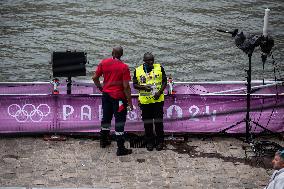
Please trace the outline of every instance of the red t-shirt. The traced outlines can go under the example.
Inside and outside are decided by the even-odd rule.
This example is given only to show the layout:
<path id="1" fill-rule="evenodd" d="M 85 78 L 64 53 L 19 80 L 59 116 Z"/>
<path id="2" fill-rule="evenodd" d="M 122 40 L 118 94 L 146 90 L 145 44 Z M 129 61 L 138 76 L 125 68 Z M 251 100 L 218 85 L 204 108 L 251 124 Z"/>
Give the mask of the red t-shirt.
<path id="1" fill-rule="evenodd" d="M 130 81 L 131 79 L 129 67 L 125 63 L 120 60 L 112 58 L 109 58 L 102 60 L 98 66 L 97 65 L 96 74 L 98 77 L 103 76 L 104 79 L 103 84 L 103 92 L 108 93 L 112 98 L 119 99 L 126 99 L 126 97 L 124 93 L 123 82 L 124 81 Z"/>

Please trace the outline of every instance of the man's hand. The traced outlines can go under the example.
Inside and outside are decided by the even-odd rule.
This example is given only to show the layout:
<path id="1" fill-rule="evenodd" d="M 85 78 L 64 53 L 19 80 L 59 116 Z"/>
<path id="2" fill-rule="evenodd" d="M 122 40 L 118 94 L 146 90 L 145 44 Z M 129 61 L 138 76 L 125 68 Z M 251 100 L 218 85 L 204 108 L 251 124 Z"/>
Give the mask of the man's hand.
<path id="1" fill-rule="evenodd" d="M 148 92 L 150 92 L 152 90 L 151 86 L 147 85 L 142 85 L 143 87 L 142 86 L 143 90 L 144 90 Z"/>
<path id="2" fill-rule="evenodd" d="M 161 94 L 161 92 L 159 91 L 155 93 L 154 98 L 156 100 L 158 100 Z"/>

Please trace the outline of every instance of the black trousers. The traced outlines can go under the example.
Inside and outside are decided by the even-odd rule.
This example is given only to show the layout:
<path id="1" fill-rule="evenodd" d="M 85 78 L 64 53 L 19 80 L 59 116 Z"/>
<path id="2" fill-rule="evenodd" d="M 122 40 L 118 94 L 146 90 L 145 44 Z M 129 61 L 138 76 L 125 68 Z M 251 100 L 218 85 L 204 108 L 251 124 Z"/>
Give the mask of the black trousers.
<path id="1" fill-rule="evenodd" d="M 142 111 L 142 119 L 144 123 L 145 134 L 145 138 L 147 143 L 154 143 L 155 140 L 155 138 L 158 143 L 164 142 L 164 134 L 163 115 L 163 110 L 164 102 L 156 102 L 158 103 L 145 104 L 141 104 L 140 107 Z M 153 129 L 155 125 L 155 129 L 156 137 L 154 134 Z"/>
<path id="2" fill-rule="evenodd" d="M 104 130 L 110 130 L 111 126 L 111 121 L 114 114 L 115 120 L 115 129 L 116 135 L 123 135 L 127 112 L 127 101 L 124 99 L 115 99 L 110 96 L 106 93 L 103 93 L 102 100 L 103 117 L 101 123 L 101 129 Z"/>

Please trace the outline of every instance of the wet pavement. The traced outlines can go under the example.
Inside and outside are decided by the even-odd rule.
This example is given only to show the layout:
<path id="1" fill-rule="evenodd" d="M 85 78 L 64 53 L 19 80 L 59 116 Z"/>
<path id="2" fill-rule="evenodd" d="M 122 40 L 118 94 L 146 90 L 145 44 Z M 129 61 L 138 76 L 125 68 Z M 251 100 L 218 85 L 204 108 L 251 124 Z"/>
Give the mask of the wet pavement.
<path id="1" fill-rule="evenodd" d="M 116 150 L 116 145 L 114 141 L 109 148 L 101 149 L 99 146 L 99 141 L 90 137 L 67 137 L 67 141 L 47 141 L 40 137 L 12 137 L 2 136 L 0 140 L 0 187 L 52 188 L 136 188 L 140 189 L 157 188 L 189 189 L 204 188 L 214 188 L 247 189 L 264 188 L 270 177 L 273 171 L 270 164 L 273 149 L 270 145 L 260 151 L 254 152 L 252 146 L 236 137 L 232 136 L 193 136 L 182 138 L 168 138 L 165 150 L 148 152 L 145 148 L 133 148 L 133 154 L 126 156 L 117 157 L 115 154 Z M 284 141 L 271 136 L 266 136 L 255 140 L 269 141 L 273 141 L 284 147 Z"/>

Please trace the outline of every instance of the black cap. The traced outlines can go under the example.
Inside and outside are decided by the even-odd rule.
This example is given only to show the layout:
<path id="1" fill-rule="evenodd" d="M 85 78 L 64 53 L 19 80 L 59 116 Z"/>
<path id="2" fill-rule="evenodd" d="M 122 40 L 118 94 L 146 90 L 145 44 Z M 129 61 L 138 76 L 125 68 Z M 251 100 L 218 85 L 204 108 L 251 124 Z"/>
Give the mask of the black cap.
<path id="1" fill-rule="evenodd" d="M 152 61 L 150 60 L 154 61 L 154 56 L 151 54 L 153 53 L 147 52 L 144 54 L 143 61 Z"/>

